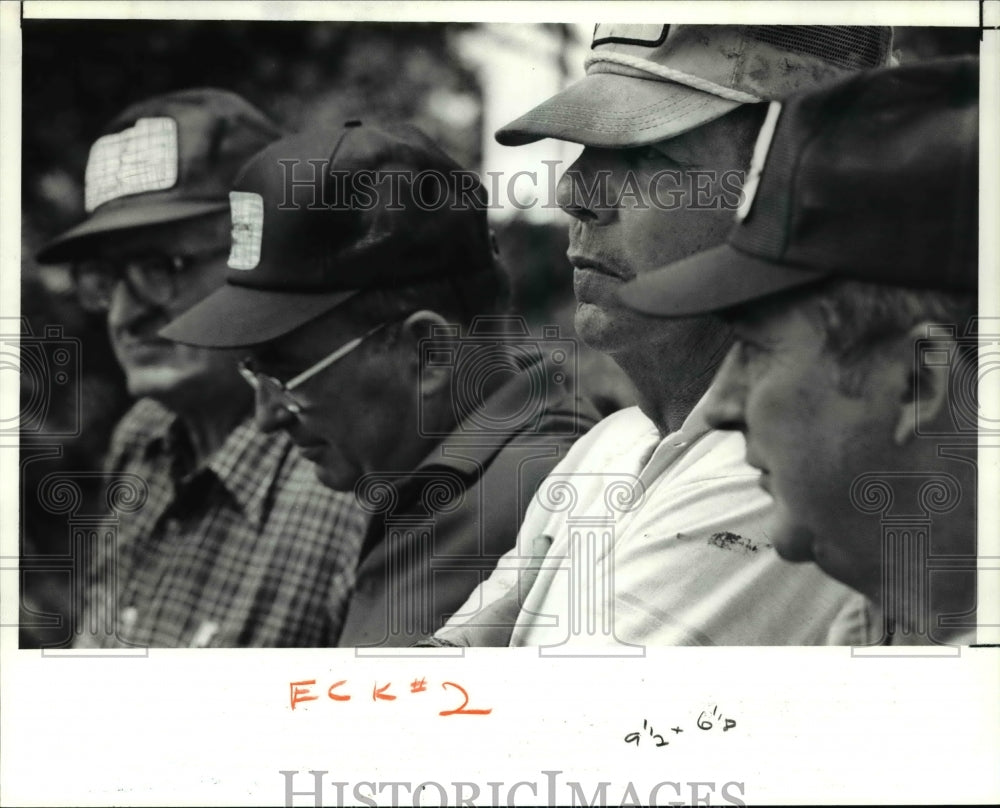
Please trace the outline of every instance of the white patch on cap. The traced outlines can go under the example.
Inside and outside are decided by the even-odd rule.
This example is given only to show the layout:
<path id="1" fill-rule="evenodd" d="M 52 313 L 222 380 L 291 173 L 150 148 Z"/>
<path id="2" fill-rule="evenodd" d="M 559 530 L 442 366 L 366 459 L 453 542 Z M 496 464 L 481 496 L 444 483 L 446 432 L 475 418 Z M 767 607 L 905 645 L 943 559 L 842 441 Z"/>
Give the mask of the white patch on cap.
<path id="1" fill-rule="evenodd" d="M 129 195 L 169 189 L 176 184 L 178 177 L 178 147 L 177 124 L 171 117 L 140 118 L 132 127 L 119 132 L 100 137 L 91 148 L 85 175 L 85 209 L 89 213 L 108 201 Z"/>
<path id="2" fill-rule="evenodd" d="M 750 167 L 741 192 L 741 200 L 735 215 L 737 221 L 743 221 L 749 213 L 758 189 L 761 176 L 776 128 L 782 106 L 781 102 L 772 101 L 756 141 Z"/>
<path id="3" fill-rule="evenodd" d="M 264 215 L 264 207 L 261 195 L 251 192 L 233 191 L 229 193 L 232 226 L 231 233 L 232 244 L 227 266 L 239 270 L 253 270 L 260 261 Z"/>

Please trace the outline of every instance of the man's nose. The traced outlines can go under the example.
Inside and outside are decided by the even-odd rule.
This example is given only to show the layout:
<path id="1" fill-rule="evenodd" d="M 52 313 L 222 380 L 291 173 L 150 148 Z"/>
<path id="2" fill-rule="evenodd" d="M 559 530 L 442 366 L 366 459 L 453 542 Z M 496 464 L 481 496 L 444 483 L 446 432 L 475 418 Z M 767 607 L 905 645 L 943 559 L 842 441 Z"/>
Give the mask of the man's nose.
<path id="1" fill-rule="evenodd" d="M 148 329 L 143 326 L 147 324 L 158 323 L 163 319 L 163 313 L 160 308 L 137 298 L 123 278 L 118 278 L 112 289 L 107 315 L 108 323 L 112 331 L 127 331 L 135 333 L 140 333 Z"/>
<path id="2" fill-rule="evenodd" d="M 265 383 L 257 387 L 255 398 L 255 422 L 258 429 L 266 434 L 288 427 L 295 422 L 296 416 L 276 392 L 271 391 Z"/>
<path id="3" fill-rule="evenodd" d="M 745 431 L 745 406 L 746 386 L 739 360 L 738 347 L 733 345 L 718 370 L 709 392 L 706 404 L 706 418 L 710 426 L 716 429 Z"/>
<path id="4" fill-rule="evenodd" d="M 571 165 L 561 177 L 556 187 L 556 200 L 561 209 L 578 220 L 597 225 L 606 224 L 614 220 L 616 209 L 617 190 L 620 180 L 610 169 L 606 161 L 601 160 L 597 151 L 588 147 Z"/>

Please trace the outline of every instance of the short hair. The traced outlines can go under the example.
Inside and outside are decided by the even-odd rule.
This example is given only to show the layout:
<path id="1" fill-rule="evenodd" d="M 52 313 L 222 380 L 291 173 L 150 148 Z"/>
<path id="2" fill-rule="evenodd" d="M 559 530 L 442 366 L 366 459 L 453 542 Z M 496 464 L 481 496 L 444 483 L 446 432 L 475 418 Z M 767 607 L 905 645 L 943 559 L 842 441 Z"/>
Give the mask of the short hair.
<path id="1" fill-rule="evenodd" d="M 966 333 L 966 326 L 977 313 L 977 296 L 973 293 L 961 293 L 874 284 L 855 280 L 830 279 L 773 296 L 769 301 L 782 307 L 794 305 L 817 326 L 824 336 L 824 351 L 835 359 L 841 371 L 837 382 L 842 394 L 855 397 L 861 394 L 867 381 L 873 358 L 917 324 L 927 322 L 952 326 L 957 336 Z M 962 344 L 956 362 L 977 361 L 975 344 Z M 734 309 L 731 319 L 738 319 L 741 311 L 748 311 L 754 303 Z"/>
<path id="2" fill-rule="evenodd" d="M 492 255 L 479 267 L 471 267 L 447 277 L 437 277 L 388 289 L 375 289 L 363 291 L 350 299 L 338 309 L 338 315 L 349 319 L 364 327 L 397 321 L 414 312 L 423 309 L 434 311 L 450 322 L 458 324 L 467 329 L 477 316 L 504 314 L 510 305 L 510 282 L 507 272 L 497 256 Z"/>

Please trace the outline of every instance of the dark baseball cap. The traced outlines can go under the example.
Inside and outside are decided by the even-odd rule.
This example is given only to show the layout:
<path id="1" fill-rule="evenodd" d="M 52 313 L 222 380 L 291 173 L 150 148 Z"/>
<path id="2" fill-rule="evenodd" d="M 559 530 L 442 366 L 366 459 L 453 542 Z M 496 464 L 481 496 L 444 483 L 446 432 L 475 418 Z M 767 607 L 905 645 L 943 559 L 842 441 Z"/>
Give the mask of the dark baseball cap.
<path id="1" fill-rule="evenodd" d="M 216 88 L 197 88 L 157 96 L 132 105 L 115 118 L 91 147 L 85 175 L 85 209 L 89 218 L 52 240 L 37 255 L 38 262 L 54 263 L 89 257 L 96 239 L 118 230 L 166 223 L 227 210 L 229 189 L 240 167 L 257 152 L 284 134 L 271 120 L 237 94 Z"/>
<path id="2" fill-rule="evenodd" d="M 854 71 L 888 65 L 892 59 L 892 28 L 875 26 L 768 26 L 629 24 L 597 24 L 589 53 L 585 60 L 586 76 L 497 131 L 496 138 L 502 145 L 517 146 L 550 137 L 595 147 L 621 148 L 645 145 L 674 137 L 716 119 L 743 104 L 773 100 L 830 81 Z"/>
<path id="3" fill-rule="evenodd" d="M 816 92 L 801 94 L 772 105 L 757 142 L 734 228 L 726 243 L 637 278 L 620 289 L 621 300 L 638 311 L 661 316 L 686 316 L 718 310 L 831 277 L 848 278 L 877 284 L 957 292 L 975 292 L 978 280 L 978 196 L 979 60 L 973 57 L 958 57 L 863 73 Z"/>
<path id="4" fill-rule="evenodd" d="M 361 290 L 384 289 L 435 278 L 454 277 L 493 265 L 493 242 L 486 219 L 487 195 L 476 174 L 463 169 L 417 128 L 406 124 L 374 126 L 353 119 L 338 127 L 307 132 L 277 141 L 250 160 L 240 173 L 230 195 L 233 241 L 226 284 L 164 328 L 160 335 L 176 341 L 205 347 L 236 347 L 268 342 L 336 307 Z"/>

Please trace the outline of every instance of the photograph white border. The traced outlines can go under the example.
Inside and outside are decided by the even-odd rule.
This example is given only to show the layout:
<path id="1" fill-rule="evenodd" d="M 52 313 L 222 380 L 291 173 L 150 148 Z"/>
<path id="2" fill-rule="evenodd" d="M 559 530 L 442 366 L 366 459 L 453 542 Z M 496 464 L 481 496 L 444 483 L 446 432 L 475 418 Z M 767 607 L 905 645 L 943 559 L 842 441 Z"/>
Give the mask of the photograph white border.
<path id="1" fill-rule="evenodd" d="M 489 804 L 491 783 L 518 804 L 569 801 L 575 781 L 586 799 L 603 794 L 611 804 L 645 803 L 656 783 L 678 783 L 660 790 L 662 804 L 709 795 L 714 803 L 963 803 L 1000 801 L 1000 653 L 997 648 L 968 648 L 941 658 L 859 658 L 846 648 L 650 648 L 643 659 L 543 659 L 532 649 L 472 649 L 461 658 L 437 655 L 362 659 L 349 650 L 153 650 L 140 659 L 53 658 L 17 647 L 18 452 L 2 445 L 1 610 L 0 802 L 9 805 L 178 805 L 285 804 L 285 771 L 296 771 L 295 790 L 311 789 L 311 770 L 325 771 L 322 805 L 354 804 L 375 791 L 378 804 L 390 804 L 391 783 L 442 784 L 452 806 L 457 782 L 478 784 L 481 804 Z M 0 316 L 19 316 L 20 17 L 130 17 L 361 20 L 591 21 L 611 10 L 595 3 L 64 2 L 1 2 L 0 195 Z M 723 3 L 626 3 L 614 4 L 615 20 L 645 22 L 652 15 L 678 22 L 826 23 L 979 26 L 977 2 Z M 1000 31 L 985 30 L 982 51 L 982 194 L 981 315 L 999 317 L 998 239 Z M 1000 643 L 997 588 L 1000 461 L 980 464 L 981 644 Z M 289 682 L 313 679 L 319 689 L 346 678 L 356 694 L 351 702 L 320 701 L 289 707 Z M 443 681 L 460 682 L 470 691 L 471 707 L 492 708 L 490 715 L 440 717 L 438 711 L 455 705 Z M 683 728 L 667 746 L 625 744 L 624 737 L 644 724 Z M 700 713 L 713 708 L 737 722 L 730 732 L 699 731 L 695 724 Z M 414 796 L 400 786 L 399 805 L 439 804 L 440 797 L 430 784 Z M 370 688 L 392 681 L 397 702 L 373 701 Z M 6 376 L 0 392 L 4 413 L 19 405 Z M 410 695 L 409 681 L 424 676 L 429 691 Z M 999 402 L 992 374 L 983 407 Z M 312 797 L 300 794 L 293 804 L 313 805 Z M 999 3 L 983 8 L 989 19 Z"/>

